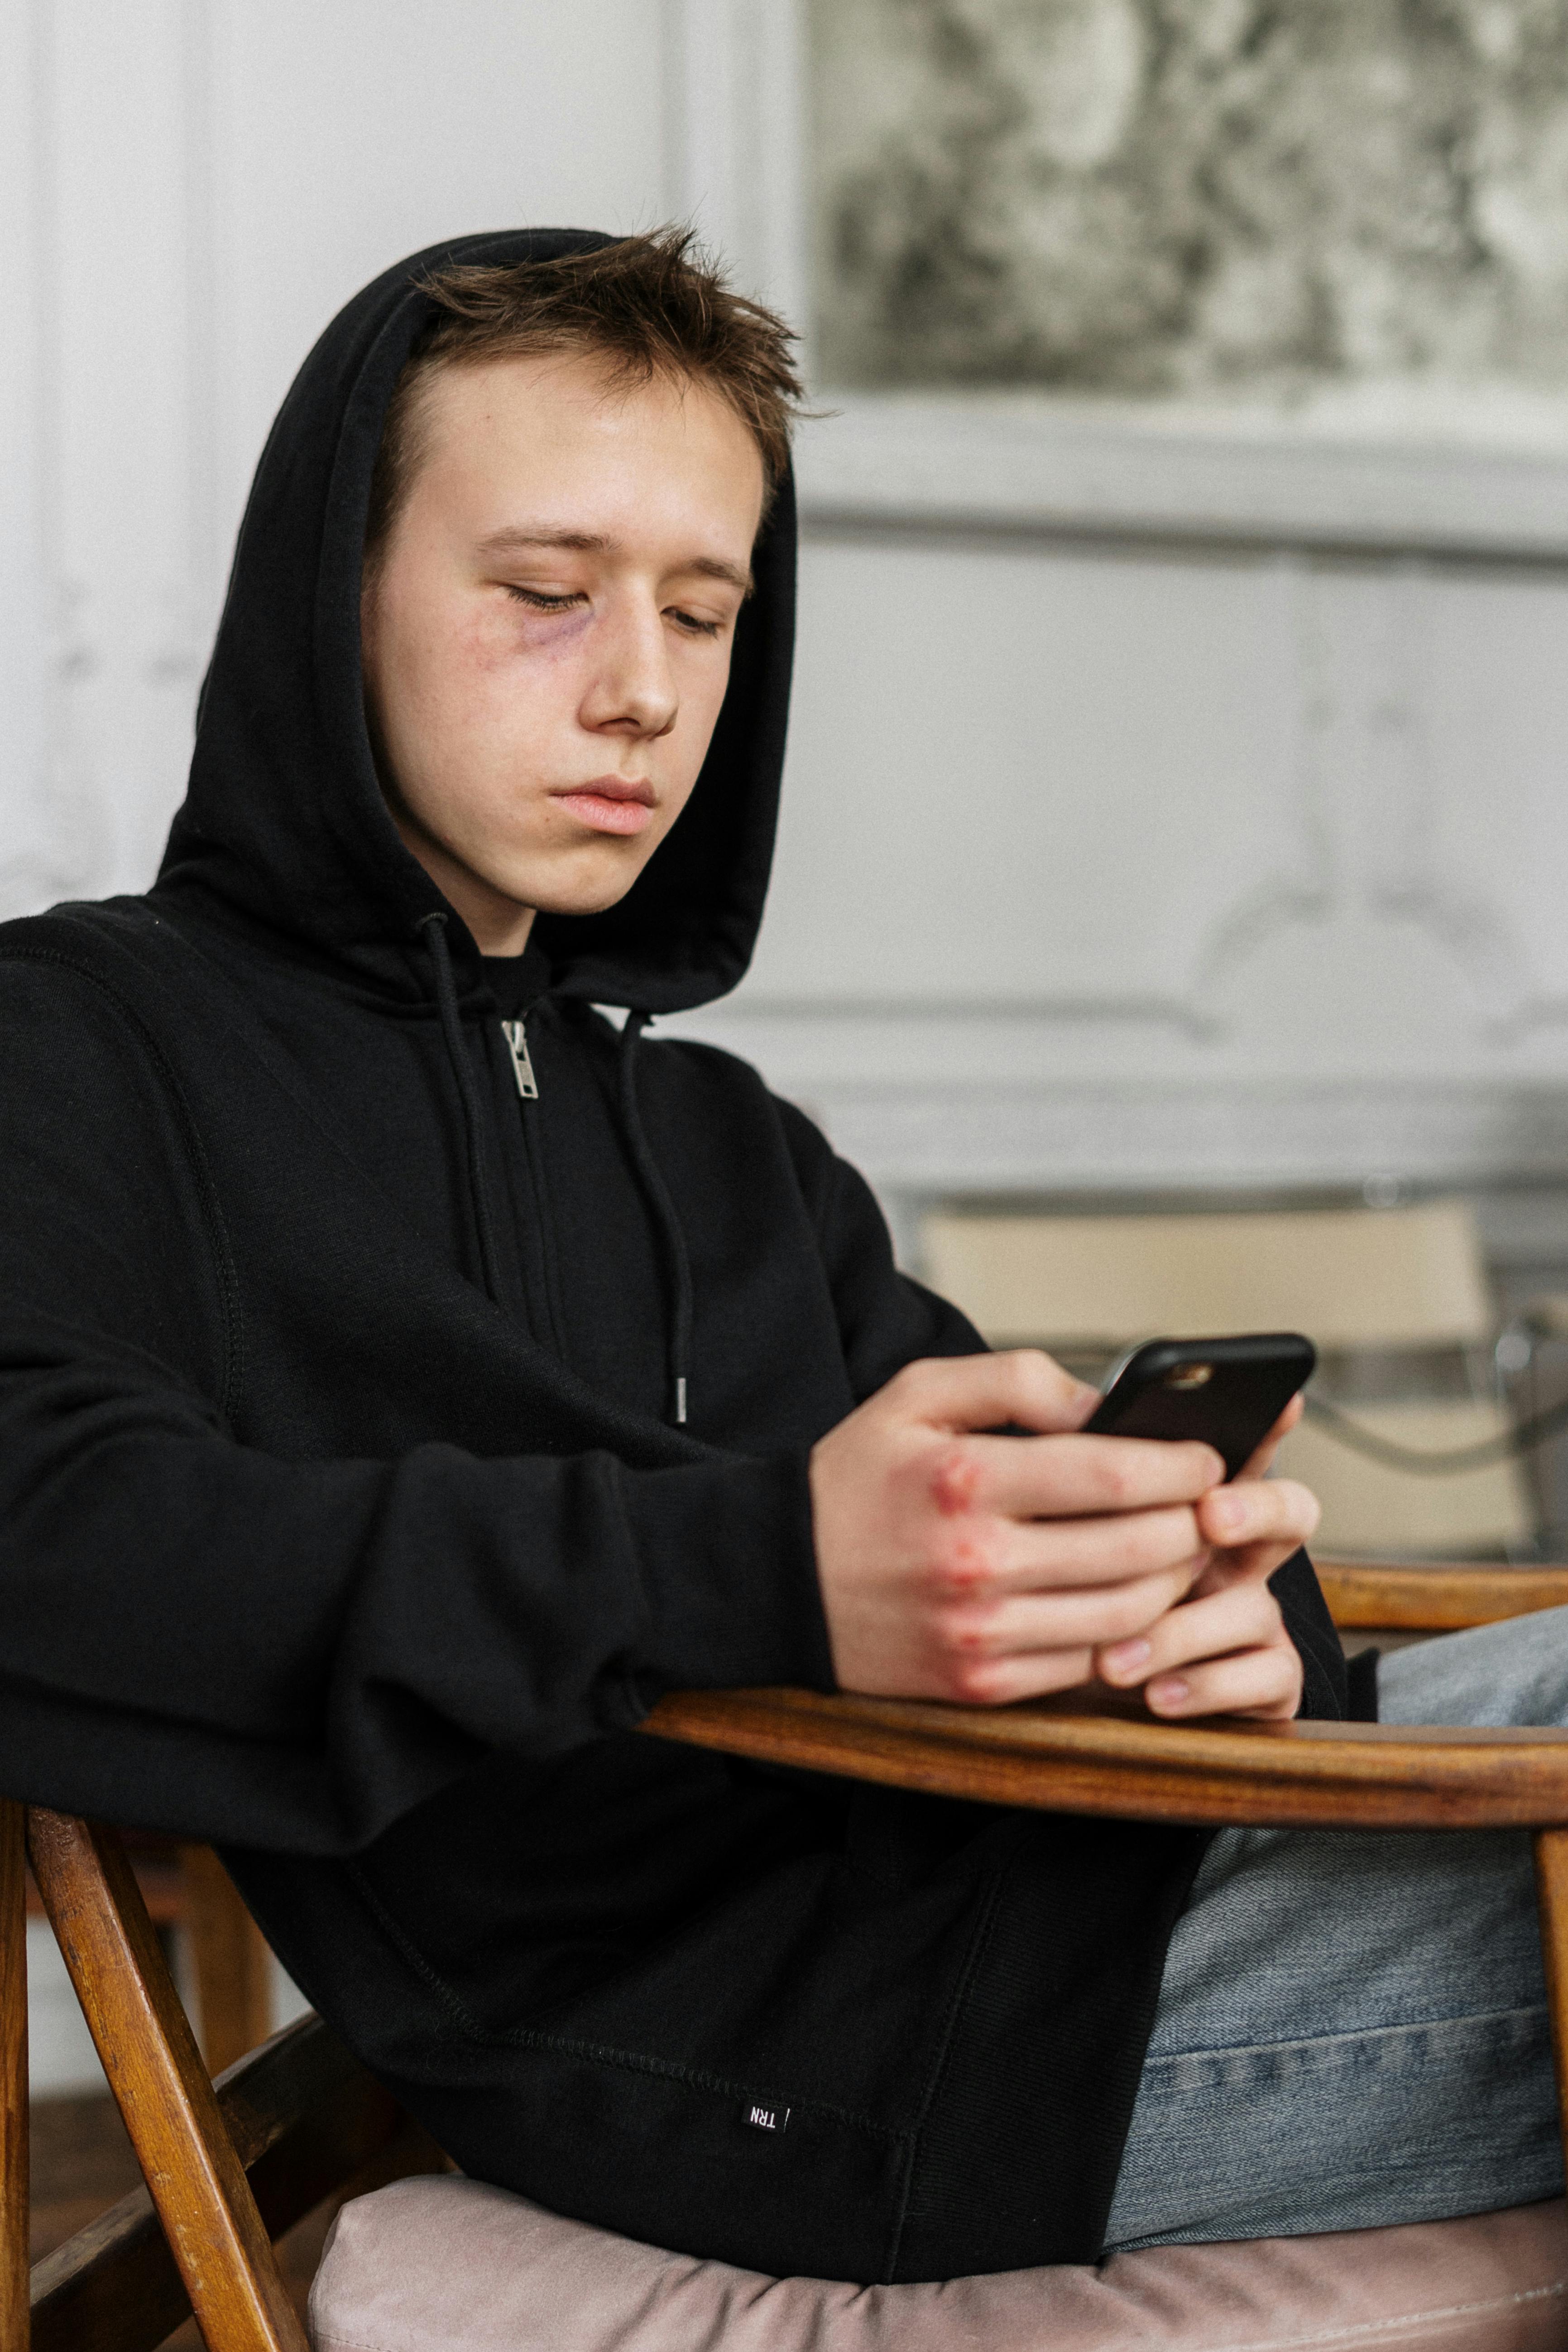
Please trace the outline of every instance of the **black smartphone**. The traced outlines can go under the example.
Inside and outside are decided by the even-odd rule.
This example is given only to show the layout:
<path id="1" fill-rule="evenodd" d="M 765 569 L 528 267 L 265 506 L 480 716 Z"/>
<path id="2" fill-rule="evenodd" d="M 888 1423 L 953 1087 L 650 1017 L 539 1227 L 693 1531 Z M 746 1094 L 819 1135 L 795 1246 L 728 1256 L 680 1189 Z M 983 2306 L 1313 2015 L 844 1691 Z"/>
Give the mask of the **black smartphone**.
<path id="1" fill-rule="evenodd" d="M 1087 1433 L 1111 1433 L 1165 1440 L 1200 1440 L 1212 1445 L 1225 1460 L 1227 1479 L 1237 1475 L 1315 1368 L 1316 1352 L 1311 1341 L 1300 1334 L 1287 1332 L 1189 1340 L 1154 1339 L 1135 1349 L 1114 1369 L 1099 1406 L 1084 1426 Z"/>

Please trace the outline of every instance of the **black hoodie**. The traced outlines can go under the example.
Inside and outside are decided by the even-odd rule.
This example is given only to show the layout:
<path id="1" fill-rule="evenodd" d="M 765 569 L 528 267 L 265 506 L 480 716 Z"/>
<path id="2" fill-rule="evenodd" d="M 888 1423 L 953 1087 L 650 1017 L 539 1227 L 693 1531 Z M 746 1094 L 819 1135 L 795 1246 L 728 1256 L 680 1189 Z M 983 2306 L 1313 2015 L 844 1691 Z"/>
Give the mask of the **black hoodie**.
<path id="1" fill-rule="evenodd" d="M 939 2277 L 1095 2254 L 1108 2209 L 1169 1932 L 1203 1842 L 1194 1832 L 1014 1814 L 756 1768 L 642 1738 L 639 1718 L 670 1687 L 832 1683 L 807 1508 L 808 1447 L 908 1360 L 981 1346 L 960 1315 L 899 1275 L 870 1194 L 809 1124 L 728 1055 L 616 1030 L 596 1003 L 664 1013 L 719 997 L 746 969 L 768 879 L 788 694 L 795 542 L 788 486 L 763 537 L 715 741 L 686 815 L 620 907 L 592 919 L 541 919 L 524 959 L 490 965 L 395 832 L 378 792 L 362 713 L 357 603 L 368 481 L 387 397 L 428 307 L 414 281 L 437 258 L 505 260 L 599 242 L 582 232 L 477 236 L 400 264 L 350 303 L 306 361 L 262 456 L 203 702 L 188 796 L 148 896 L 59 910 L 0 929 L 5 1081 L 0 1171 L 0 1785 L 28 1800 L 218 1841 L 277 1950 L 310 1997 L 470 2172 L 641 2239 L 770 2271 L 871 2280 Z M 1280 1577 L 1318 1713 L 1342 1708 L 1337 1648 L 1304 1560 Z M 522 1015 L 537 1097 L 523 1098 L 500 1024 Z"/>

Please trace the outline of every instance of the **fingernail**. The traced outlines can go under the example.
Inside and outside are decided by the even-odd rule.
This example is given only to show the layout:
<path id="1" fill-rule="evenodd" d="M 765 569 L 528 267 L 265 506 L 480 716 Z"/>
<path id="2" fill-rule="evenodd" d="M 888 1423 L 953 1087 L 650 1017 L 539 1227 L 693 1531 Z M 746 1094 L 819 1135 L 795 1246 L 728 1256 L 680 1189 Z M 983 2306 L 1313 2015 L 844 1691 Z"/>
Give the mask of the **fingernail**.
<path id="1" fill-rule="evenodd" d="M 1152 1654 L 1152 1644 L 1145 1639 L 1133 1639 L 1110 1647 L 1103 1654 L 1105 1666 L 1113 1674 L 1130 1673 L 1147 1661 Z"/>
<path id="2" fill-rule="evenodd" d="M 1184 1704 L 1190 1695 L 1190 1685 L 1181 1678 L 1167 1678 L 1150 1684 L 1145 1694 L 1148 1704 L 1157 1708 L 1173 1708 Z"/>

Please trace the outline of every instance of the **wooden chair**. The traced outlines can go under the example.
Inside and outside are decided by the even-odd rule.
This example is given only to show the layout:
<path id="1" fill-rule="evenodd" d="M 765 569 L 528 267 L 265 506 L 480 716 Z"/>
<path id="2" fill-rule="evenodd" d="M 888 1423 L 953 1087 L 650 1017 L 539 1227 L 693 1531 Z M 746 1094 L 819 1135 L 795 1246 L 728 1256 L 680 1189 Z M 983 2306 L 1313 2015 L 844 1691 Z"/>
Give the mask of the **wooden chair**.
<path id="1" fill-rule="evenodd" d="M 211 2082 L 203 2067 L 133 1874 L 115 1833 L 57 1813 L 0 1800 L 0 2352 L 151 2352 L 193 2307 L 211 2352 L 307 2352 L 270 2242 L 332 2191 L 443 2167 L 440 2154 L 314 2017 L 300 2020 Z M 1561 2100 L 1568 2116 L 1568 1736 L 1554 1730 L 1474 1730 L 1321 1724 L 1170 1726 L 1067 1700 L 1001 1712 L 784 1690 L 684 1694 L 665 1699 L 643 1727 L 649 1735 L 752 1758 L 993 1803 L 1194 1823 L 1376 1829 L 1531 1829 Z M 25 1848 L 148 2184 L 28 2272 Z M 1325 1566 L 1320 1571 L 1337 1620 L 1345 1629 L 1450 1630 L 1568 1602 L 1568 1571 Z"/>
<path id="2" fill-rule="evenodd" d="M 272 2030 L 271 1953 L 224 1867 L 211 1847 L 137 1833 L 122 1840 L 150 1917 L 156 1928 L 175 1928 L 185 1936 L 197 2000 L 196 2035 L 207 2069 L 216 2075 L 264 2041 Z M 43 1916 L 43 1898 L 29 1873 L 26 1893 L 28 1916 Z"/>

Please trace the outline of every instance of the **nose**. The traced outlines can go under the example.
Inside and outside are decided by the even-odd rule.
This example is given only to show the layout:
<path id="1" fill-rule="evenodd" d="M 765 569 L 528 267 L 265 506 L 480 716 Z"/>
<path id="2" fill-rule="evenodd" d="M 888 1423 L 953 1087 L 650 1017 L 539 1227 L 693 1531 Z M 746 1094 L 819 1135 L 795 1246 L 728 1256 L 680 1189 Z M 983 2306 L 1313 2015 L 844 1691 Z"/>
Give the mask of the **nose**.
<path id="1" fill-rule="evenodd" d="M 580 708 L 581 723 L 593 730 L 651 740 L 668 733 L 677 720 L 679 696 L 669 657 L 664 619 L 652 597 L 626 596 L 604 612 L 595 629 L 591 679 Z"/>

